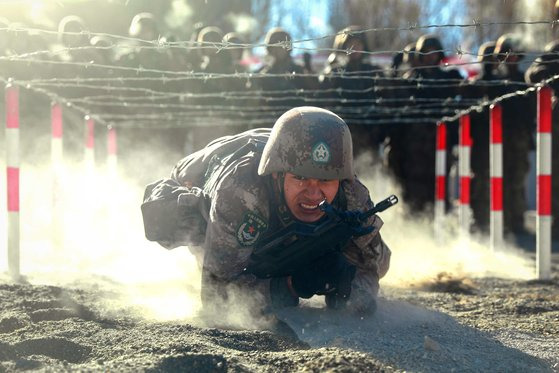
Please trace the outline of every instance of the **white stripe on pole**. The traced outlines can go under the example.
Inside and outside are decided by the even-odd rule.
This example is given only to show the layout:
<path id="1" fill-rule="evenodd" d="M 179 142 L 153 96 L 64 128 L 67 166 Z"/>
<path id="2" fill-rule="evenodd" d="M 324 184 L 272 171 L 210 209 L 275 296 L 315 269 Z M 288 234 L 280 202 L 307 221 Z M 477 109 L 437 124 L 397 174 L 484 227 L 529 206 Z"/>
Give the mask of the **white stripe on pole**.
<path id="1" fill-rule="evenodd" d="M 551 154 L 552 148 L 552 128 L 551 89 L 548 87 L 540 87 L 538 90 L 538 96 L 537 153 L 537 219 L 536 224 L 537 228 L 536 243 L 536 272 L 539 279 L 551 279 L 551 235 L 552 215 L 551 180 L 552 158 Z"/>
<path id="2" fill-rule="evenodd" d="M 94 120 L 89 116 L 85 116 L 86 133 L 85 140 L 85 154 L 84 158 L 87 171 L 93 171 L 95 166 L 94 141 Z"/>
<path id="3" fill-rule="evenodd" d="M 5 91 L 6 109 L 6 137 L 7 171 L 7 199 L 8 221 L 8 269 L 11 276 L 14 280 L 19 280 L 20 276 L 20 198 L 19 194 L 20 190 L 19 186 L 20 182 L 19 131 L 19 91 L 17 87 L 8 84 Z"/>
<path id="4" fill-rule="evenodd" d="M 51 108 L 51 152 L 52 178 L 52 228 L 51 235 L 53 246 L 60 249 L 63 245 L 63 198 L 62 200 L 63 192 L 62 188 L 63 186 L 63 124 L 62 109 L 61 105 L 54 103 Z"/>
<path id="5" fill-rule="evenodd" d="M 109 127 L 107 137 L 108 135 L 107 142 L 107 149 L 108 153 L 107 160 L 108 173 L 111 178 L 116 178 L 117 174 L 117 132 L 115 127 Z"/>
<path id="6" fill-rule="evenodd" d="M 459 210 L 459 221 L 462 234 L 468 237 L 472 216 L 470 204 L 471 169 L 470 165 L 471 143 L 472 145 L 470 126 L 470 118 L 467 113 L 460 118 L 459 139 L 459 173 L 460 187 Z"/>
<path id="7" fill-rule="evenodd" d="M 503 182 L 502 177 L 503 173 L 502 152 L 502 108 L 498 103 L 490 106 L 490 212 L 490 247 L 493 250 L 503 247 L 503 235 L 504 231 L 503 222 Z"/>
<path id="8" fill-rule="evenodd" d="M 442 122 L 437 124 L 436 131 L 436 148 L 435 171 L 436 175 L 435 186 L 435 202 L 434 221 L 435 227 L 434 231 L 436 239 L 440 242 L 443 242 L 444 230 L 445 203 L 446 197 L 446 136 L 447 138 L 446 129 L 446 124 Z"/>

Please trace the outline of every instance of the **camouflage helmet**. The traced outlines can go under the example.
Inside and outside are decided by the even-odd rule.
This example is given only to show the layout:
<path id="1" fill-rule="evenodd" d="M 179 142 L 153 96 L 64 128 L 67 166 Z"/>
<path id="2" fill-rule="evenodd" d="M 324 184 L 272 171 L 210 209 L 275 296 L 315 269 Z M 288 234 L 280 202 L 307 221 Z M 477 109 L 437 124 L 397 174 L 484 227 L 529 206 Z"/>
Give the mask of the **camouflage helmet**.
<path id="1" fill-rule="evenodd" d="M 520 59 L 524 58 L 524 53 L 522 49 L 522 44 L 521 40 L 519 36 L 509 33 L 508 34 L 504 34 L 497 39 L 495 49 L 495 54 L 499 60 L 504 61 L 509 54 L 514 54 Z"/>
<path id="2" fill-rule="evenodd" d="M 559 53 L 559 40 L 555 40 L 546 44 L 545 49 L 544 47 L 544 52 L 549 53 Z"/>
<path id="3" fill-rule="evenodd" d="M 478 52 L 478 62 L 490 62 L 494 59 L 495 55 L 494 54 L 496 43 L 493 41 L 488 41 L 486 42 L 485 42 L 479 47 Z"/>
<path id="4" fill-rule="evenodd" d="M 83 46 L 88 44 L 89 42 L 88 38 L 85 33 L 82 35 L 77 35 L 86 31 L 85 23 L 82 18 L 75 15 L 68 15 L 61 20 L 58 25 L 58 40 L 61 44 L 73 47 L 76 46 Z M 10 27 L 14 28 L 13 26 Z"/>
<path id="5" fill-rule="evenodd" d="M 290 34 L 284 29 L 279 27 L 276 27 L 269 30 L 266 35 L 265 40 L 265 44 L 268 44 L 267 48 L 274 47 L 279 47 L 272 44 L 276 44 L 285 43 L 285 48 L 290 51 L 292 48 L 291 43 L 292 39 Z"/>
<path id="6" fill-rule="evenodd" d="M 135 15 L 132 20 L 129 29 L 129 36 L 139 38 L 143 36 L 142 34 L 153 34 L 148 36 L 151 38 L 158 38 L 158 30 L 157 23 L 153 14 L 148 12 L 143 12 Z"/>
<path id="7" fill-rule="evenodd" d="M 422 61 L 425 53 L 436 51 L 439 56 L 440 60 L 444 59 L 445 56 L 442 44 L 440 40 L 436 35 L 432 34 L 426 34 L 428 35 L 423 35 L 418 39 L 416 43 L 416 47 L 417 57 L 419 61 Z"/>
<path id="8" fill-rule="evenodd" d="M 416 42 L 413 42 L 406 45 L 403 50 L 403 60 L 402 62 L 410 65 L 414 63 L 417 59 L 416 54 Z"/>
<path id="9" fill-rule="evenodd" d="M 275 172 L 289 172 L 302 177 L 332 180 L 353 179 L 354 175 L 352 139 L 348 126 L 339 116 L 327 110 L 315 107 L 296 107 L 286 112 L 275 122 L 268 141 L 264 149 L 258 168 L 258 175 L 268 175 Z"/>
<path id="10" fill-rule="evenodd" d="M 364 28 L 357 25 L 353 25 L 345 28 L 338 33 L 335 37 L 333 45 L 333 49 L 340 50 L 347 50 L 350 46 L 350 41 L 357 40 L 361 42 L 363 47 L 363 51 L 368 52 L 368 43 L 366 35 L 363 31 Z"/>

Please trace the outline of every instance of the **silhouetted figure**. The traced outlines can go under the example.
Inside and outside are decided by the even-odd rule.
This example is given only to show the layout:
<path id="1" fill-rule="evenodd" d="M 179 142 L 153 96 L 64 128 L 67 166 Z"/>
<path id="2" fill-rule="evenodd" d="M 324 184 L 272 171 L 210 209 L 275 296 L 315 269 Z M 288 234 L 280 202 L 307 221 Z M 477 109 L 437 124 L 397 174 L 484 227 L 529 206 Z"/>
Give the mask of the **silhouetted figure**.
<path id="1" fill-rule="evenodd" d="M 471 168 L 472 172 L 471 187 L 471 205 L 473 216 L 474 230 L 487 233 L 489 228 L 490 204 L 489 161 L 489 138 L 490 134 L 489 127 L 489 109 L 486 105 L 481 113 L 474 111 L 470 113 L 471 131 L 471 137 L 473 142 L 471 150 Z M 478 60 L 482 65 L 480 73 L 471 81 L 464 94 L 465 98 L 469 98 L 483 100 L 491 100 L 498 96 L 501 88 L 495 85 L 489 85 L 488 82 L 498 80 L 497 69 L 499 62 L 494 53 L 495 47 L 495 41 L 489 41 L 481 45 L 478 51 Z"/>
<path id="2" fill-rule="evenodd" d="M 419 123 L 424 116 L 439 118 L 446 114 L 444 100 L 455 97 L 458 93 L 458 83 L 464 78 L 456 69 L 442 69 L 441 64 L 445 56 L 442 44 L 437 36 L 429 34 L 419 38 L 415 46 L 414 61 L 415 66 L 404 75 L 407 79 L 408 89 L 399 91 L 402 98 L 409 98 L 412 103 L 414 98 L 418 99 L 411 108 L 416 111 L 414 115 L 406 115 L 406 119 L 417 116 L 419 122 L 405 125 L 397 134 L 391 150 L 395 152 L 394 159 L 401 162 L 398 169 L 399 179 L 402 184 L 404 200 L 408 203 L 412 211 L 421 212 L 431 209 L 434 200 L 435 180 L 435 170 L 436 128 L 435 123 Z M 449 129 L 447 172 L 452 163 L 450 157 L 452 147 L 457 143 L 457 136 L 456 123 L 446 123 Z M 417 111 L 429 109 L 429 115 Z M 421 100 L 432 100 L 427 103 Z"/>
<path id="3" fill-rule="evenodd" d="M 535 148 L 533 136 L 535 128 L 535 95 L 528 96 L 516 96 L 502 101 L 503 143 L 503 213 L 505 230 L 517 234 L 526 233 L 524 225 L 524 214 L 527 208 L 525 184 L 529 169 L 529 152 Z M 500 62 L 499 68 L 502 79 L 508 79 L 510 83 L 503 87 L 500 93 L 501 95 L 525 89 L 524 73 L 519 70 L 519 64 L 524 56 L 520 43 L 520 37 L 510 34 L 504 34 L 496 41 L 495 52 Z"/>
<path id="4" fill-rule="evenodd" d="M 374 90 L 376 83 L 376 79 L 383 76 L 382 68 L 370 63 L 368 41 L 360 26 L 349 26 L 338 33 L 335 38 L 333 46 L 334 51 L 330 55 L 326 65 L 319 79 L 323 88 L 333 91 L 327 96 L 337 101 L 329 104 L 342 106 L 342 113 L 353 134 L 354 155 L 358 156 L 366 152 L 370 152 L 375 160 L 377 159 L 381 138 L 382 128 L 378 125 L 370 123 L 379 117 L 371 113 L 371 104 L 376 97 Z"/>

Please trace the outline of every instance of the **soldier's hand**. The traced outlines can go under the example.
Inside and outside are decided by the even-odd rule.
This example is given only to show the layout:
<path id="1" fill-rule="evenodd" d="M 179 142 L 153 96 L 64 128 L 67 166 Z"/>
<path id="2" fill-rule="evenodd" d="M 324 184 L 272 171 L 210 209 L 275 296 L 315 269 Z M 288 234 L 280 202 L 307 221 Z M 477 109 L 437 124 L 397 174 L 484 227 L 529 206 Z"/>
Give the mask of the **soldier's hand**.
<path id="1" fill-rule="evenodd" d="M 315 295 L 322 295 L 334 293 L 339 293 L 344 295 L 344 299 L 348 297 L 351 289 L 351 282 L 355 273 L 355 266 L 349 263 L 341 253 L 329 253 L 291 276 L 291 284 L 293 289 L 298 296 L 304 298 L 309 298 Z"/>

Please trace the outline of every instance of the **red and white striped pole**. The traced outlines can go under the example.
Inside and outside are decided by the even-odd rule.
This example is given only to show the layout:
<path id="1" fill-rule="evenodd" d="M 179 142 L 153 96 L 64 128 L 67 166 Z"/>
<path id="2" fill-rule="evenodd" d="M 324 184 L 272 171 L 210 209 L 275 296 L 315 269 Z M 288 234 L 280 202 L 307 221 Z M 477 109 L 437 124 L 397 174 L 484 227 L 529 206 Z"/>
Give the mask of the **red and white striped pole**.
<path id="1" fill-rule="evenodd" d="M 95 139 L 94 135 L 95 125 L 94 120 L 89 116 L 85 116 L 86 131 L 85 146 L 85 154 L 84 158 L 86 167 L 86 169 L 90 171 L 94 169 L 95 162 L 94 147 L 94 143 Z"/>
<path id="2" fill-rule="evenodd" d="M 459 220 L 462 233 L 468 235 L 471 221 L 470 196 L 471 173 L 470 160 L 472 142 L 471 133 L 470 116 L 467 114 L 460 117 L 459 142 L 459 175 L 460 183 L 459 216 Z"/>
<path id="3" fill-rule="evenodd" d="M 20 217 L 19 213 L 20 209 L 19 186 L 20 177 L 19 127 L 19 92 L 18 88 L 8 83 L 5 91 L 6 99 L 6 140 L 7 162 L 7 198 L 8 220 L 8 269 L 11 276 L 17 280 L 20 276 Z"/>
<path id="4" fill-rule="evenodd" d="M 116 128 L 111 126 L 108 130 L 107 146 L 108 148 L 107 164 L 109 175 L 114 178 L 117 174 L 117 135 Z"/>
<path id="5" fill-rule="evenodd" d="M 435 234 L 437 239 L 442 239 L 442 235 L 443 231 L 445 210 L 446 188 L 446 145 L 447 137 L 446 124 L 442 122 L 438 122 L 436 129 L 436 143 L 435 176 L 436 177 L 435 184 L 435 208 L 434 212 Z"/>
<path id="6" fill-rule="evenodd" d="M 502 139 L 502 107 L 498 104 L 493 104 L 490 108 L 490 209 L 490 248 L 494 250 L 503 246 L 503 159 L 502 154 L 503 150 Z"/>
<path id="7" fill-rule="evenodd" d="M 62 178 L 63 166 L 63 124 L 62 109 L 61 105 L 57 103 L 53 103 L 51 110 L 51 120 L 52 130 L 51 145 L 52 183 L 52 232 L 52 241 L 55 247 L 61 246 L 62 241 L 63 213 L 62 202 L 61 198 L 63 194 L 61 189 L 63 184 Z"/>
<path id="8" fill-rule="evenodd" d="M 539 279 L 551 279 L 551 227 L 552 223 L 551 190 L 552 159 L 551 155 L 552 145 L 552 117 L 551 101 L 552 93 L 550 87 L 539 87 L 538 92 L 537 156 L 537 219 L 536 223 L 537 229 L 536 242 L 536 271 Z"/>

